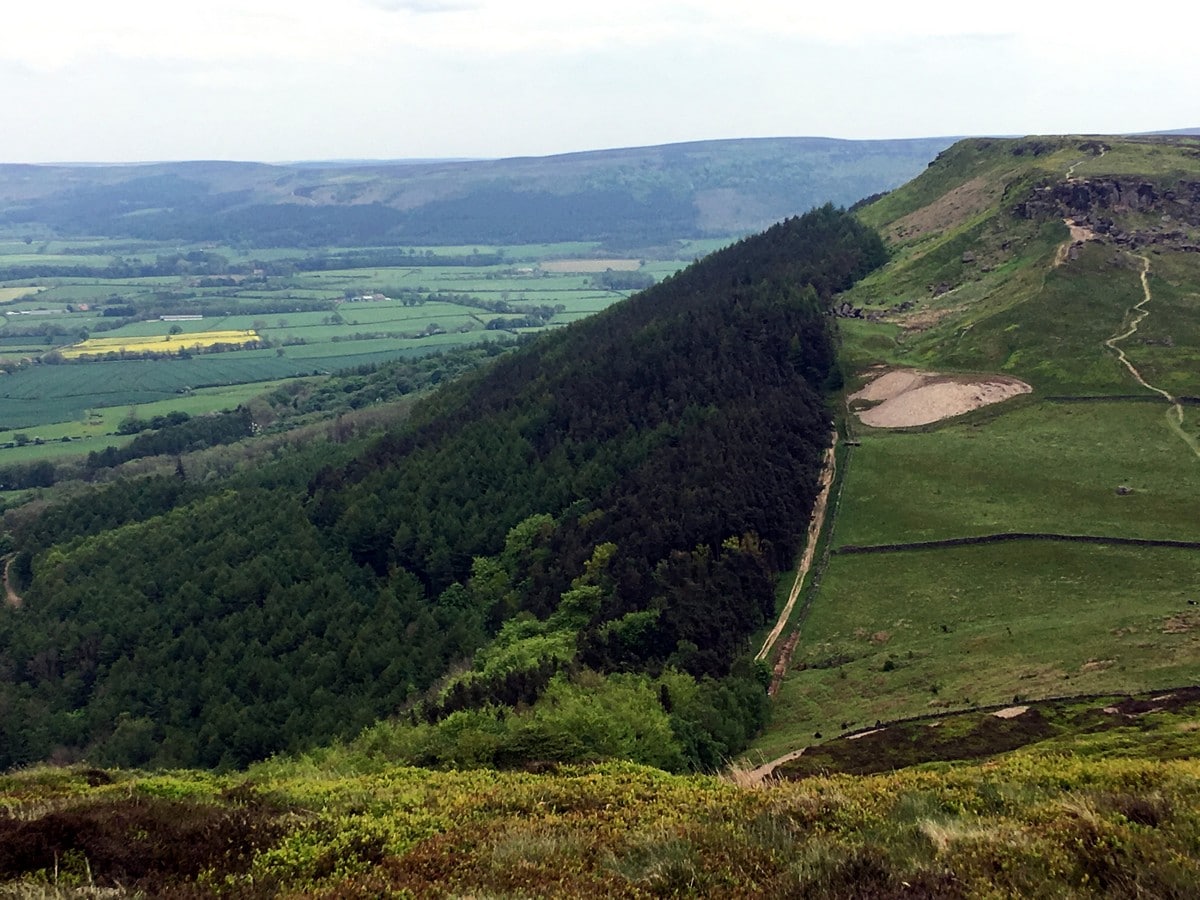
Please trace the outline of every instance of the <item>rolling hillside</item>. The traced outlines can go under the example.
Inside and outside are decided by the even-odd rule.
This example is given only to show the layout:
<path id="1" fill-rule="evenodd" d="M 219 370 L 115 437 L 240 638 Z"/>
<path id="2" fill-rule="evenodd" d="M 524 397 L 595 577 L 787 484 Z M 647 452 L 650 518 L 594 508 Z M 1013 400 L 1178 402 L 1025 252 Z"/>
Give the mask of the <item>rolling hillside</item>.
<path id="1" fill-rule="evenodd" d="M 1200 141 L 1184 138 L 1055 137 L 959 142 L 916 179 L 851 216 L 825 207 L 734 245 L 595 317 L 544 337 L 432 395 L 382 440 L 311 446 L 285 459 L 213 484 L 163 478 L 126 483 L 7 519 L 23 608 L 0 610 L 0 743 L 13 761 L 56 760 L 0 776 L 0 890 L 20 895 L 393 897 L 1195 897 L 1199 891 L 1200 477 Z M 766 668 L 750 664 L 804 535 L 831 426 L 840 432 L 828 516 L 789 628 L 771 652 L 779 689 L 768 712 Z M 133 771 L 100 765 L 172 767 L 195 760 L 227 771 Z M 748 758 L 764 767 L 726 766 L 757 730 Z"/>
<path id="2" fill-rule="evenodd" d="M 1200 676 L 1200 526 L 1194 512 L 1200 499 L 1200 378 L 1195 363 L 1200 353 L 1200 142 L 1189 138 L 966 140 L 942 154 L 924 175 L 858 213 L 889 242 L 892 260 L 837 300 L 848 394 L 884 373 L 927 372 L 925 392 L 880 404 L 879 397 L 848 402 L 839 504 L 817 590 L 811 592 L 772 726 L 757 746 L 766 758 L 838 733 L 917 714 L 1111 690 L 1151 690 L 1195 683 Z M 942 421 L 902 417 L 926 413 L 938 390 L 960 382 L 968 393 L 998 383 L 1025 383 L 1029 393 Z M 869 427 L 863 421 L 887 406 L 892 427 Z"/>
<path id="3" fill-rule="evenodd" d="M 159 240 L 210 241 L 257 246 L 511 244 L 582 240 L 603 241 L 620 248 L 642 248 L 689 237 L 743 235 L 828 201 L 842 206 L 899 185 L 914 175 L 950 140 L 842 141 L 815 137 L 704 142 L 492 161 L 277 165 L 225 162 L 198 162 L 76 167 L 0 165 L 0 226 L 16 235 L 98 235 Z"/>

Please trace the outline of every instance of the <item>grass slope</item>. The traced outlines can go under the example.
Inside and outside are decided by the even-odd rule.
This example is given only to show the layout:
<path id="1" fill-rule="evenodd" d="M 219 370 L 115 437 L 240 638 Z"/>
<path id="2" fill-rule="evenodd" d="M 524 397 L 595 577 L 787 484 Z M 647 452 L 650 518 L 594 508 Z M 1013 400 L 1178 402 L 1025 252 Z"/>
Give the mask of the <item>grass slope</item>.
<path id="1" fill-rule="evenodd" d="M 1146 315 L 1119 345 L 1148 382 L 1178 397 L 1199 394 L 1200 255 L 1188 250 L 1200 237 L 1194 140 L 1035 139 L 964 141 L 942 154 L 924 175 L 858 213 L 890 240 L 892 260 L 841 297 L 863 317 L 842 320 L 842 357 L 851 386 L 865 382 L 870 366 L 911 366 L 946 372 L 1013 374 L 1033 385 L 1033 395 L 926 427 L 886 432 L 848 423 L 857 445 L 848 454 L 831 558 L 804 623 L 791 670 L 781 686 L 773 723 L 756 747 L 764 759 L 873 721 L 1007 700 L 1182 684 L 1200 680 L 1200 649 L 1191 601 L 1200 598 L 1200 553 L 1196 550 L 1028 541 L 859 556 L 836 553 L 844 545 L 898 544 L 1018 531 L 1194 542 L 1198 457 L 1180 435 L 1164 398 L 1138 384 L 1107 342 L 1130 329 L 1144 295 L 1140 272 L 1148 265 Z M 1070 248 L 1067 218 L 1094 230 L 1093 239 Z M 1200 413 L 1185 405 L 1183 435 L 1200 435 Z"/>

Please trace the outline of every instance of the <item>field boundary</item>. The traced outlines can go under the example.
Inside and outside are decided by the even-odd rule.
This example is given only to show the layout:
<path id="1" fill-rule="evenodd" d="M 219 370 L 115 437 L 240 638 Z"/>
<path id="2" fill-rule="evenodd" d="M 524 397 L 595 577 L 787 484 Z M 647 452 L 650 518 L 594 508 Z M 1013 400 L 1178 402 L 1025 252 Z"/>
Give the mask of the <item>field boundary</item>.
<path id="1" fill-rule="evenodd" d="M 1133 546 L 1200 550 L 1200 541 L 1189 541 L 1169 539 L 1156 539 L 1053 533 L 1006 532 L 979 536 L 952 538 L 925 541 L 867 545 L 846 544 L 833 550 L 834 554 L 869 554 L 923 550 L 932 550 L 968 546 L 994 544 L 1019 541 L 1047 541 L 1092 544 L 1109 544 Z"/>
<path id="2" fill-rule="evenodd" d="M 837 473 L 836 458 L 838 435 L 834 428 L 819 479 L 819 491 L 814 500 L 804 548 L 787 601 L 774 626 L 755 657 L 756 662 L 765 659 L 788 623 L 802 589 L 803 583 L 811 568 L 822 528 L 825 522 L 829 496 Z"/>
<path id="3" fill-rule="evenodd" d="M 1058 403 L 1116 402 L 1139 402 L 1156 404 L 1161 402 L 1161 397 L 1149 394 L 1140 394 L 1136 395 L 1064 395 L 1048 396 L 1041 398 L 1047 402 Z M 1177 403 L 1188 406 L 1200 406 L 1200 397 L 1190 396 L 1180 396 L 1175 398 Z"/>
<path id="4" fill-rule="evenodd" d="M 789 668 L 792 656 L 799 641 L 802 629 L 817 596 L 831 557 L 834 532 L 843 497 L 850 462 L 856 443 L 848 421 L 845 425 L 847 438 L 842 443 L 843 457 L 840 465 L 835 468 L 832 491 L 833 497 L 832 509 L 827 507 L 824 529 L 825 533 L 820 558 L 811 569 L 811 574 L 802 600 L 791 624 L 791 629 L 772 667 L 772 674 L 768 689 L 768 697 L 775 697 Z"/>

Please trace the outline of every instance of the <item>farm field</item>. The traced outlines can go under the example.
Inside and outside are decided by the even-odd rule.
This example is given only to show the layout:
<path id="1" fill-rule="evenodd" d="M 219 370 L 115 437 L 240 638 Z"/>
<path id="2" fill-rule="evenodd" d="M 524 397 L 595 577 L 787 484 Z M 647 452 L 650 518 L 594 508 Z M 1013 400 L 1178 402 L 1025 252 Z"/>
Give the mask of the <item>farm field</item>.
<path id="1" fill-rule="evenodd" d="M 638 275 L 648 283 L 684 267 L 693 255 L 720 246 L 725 241 L 678 242 L 676 258 L 604 258 L 597 243 L 581 242 L 500 247 L 485 245 L 323 250 L 281 249 L 251 251 L 230 247 L 80 239 L 34 243 L 0 241 L 0 276 L 36 269 L 37 277 L 0 281 L 0 430 L 73 434 L 90 412 L 133 405 L 183 403 L 196 389 L 208 386 L 226 388 L 354 368 L 567 325 L 603 309 L 632 292 L 601 283 L 605 272 Z M 109 353 L 173 353 L 252 341 L 260 348 L 196 354 L 190 359 L 100 359 Z M 20 447 L 21 455 L 52 454 L 45 444 Z M 54 350 L 65 365 L 37 365 L 37 360 Z M 412 265 L 374 265 L 372 260 L 412 260 Z M 345 268 L 327 264 L 334 258 L 355 263 Z M 52 453 L 69 453 L 69 441 Z"/>
<path id="2" fill-rule="evenodd" d="M 235 348 L 259 343 L 260 337 L 254 330 L 208 330 L 178 334 L 90 338 L 59 351 L 64 359 L 76 360 L 91 357 L 102 357 L 108 354 L 176 354 L 195 351 L 202 352 L 220 344 Z"/>
<path id="3" fill-rule="evenodd" d="M 15 300 L 38 294 L 39 288 L 30 286 L 31 287 L 4 287 L 0 288 L 0 304 L 9 303 Z"/>
<path id="4" fill-rule="evenodd" d="M 29 462 L 39 459 L 70 456 L 109 446 L 121 446 L 133 438 L 114 433 L 124 419 L 132 417 L 147 419 L 173 412 L 181 412 L 194 416 L 233 408 L 261 394 L 286 384 L 288 380 L 260 382 L 194 390 L 185 396 L 173 396 L 169 399 L 125 406 L 108 406 L 85 410 L 78 419 L 27 429 L 0 431 L 0 465 Z M 22 444 L 17 445 L 19 435 L 23 436 Z M 81 446 L 78 441 L 90 442 Z"/>

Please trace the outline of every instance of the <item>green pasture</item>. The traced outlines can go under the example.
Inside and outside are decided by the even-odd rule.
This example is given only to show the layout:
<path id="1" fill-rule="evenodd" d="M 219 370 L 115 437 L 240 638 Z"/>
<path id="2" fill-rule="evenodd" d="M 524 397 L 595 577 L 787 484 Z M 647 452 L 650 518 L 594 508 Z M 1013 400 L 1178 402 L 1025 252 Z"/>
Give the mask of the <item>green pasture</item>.
<path id="1" fill-rule="evenodd" d="M 199 387 L 244 384 L 312 374 L 315 368 L 329 368 L 311 361 L 293 360 L 276 356 L 274 352 L 245 352 L 204 355 L 182 360 L 123 360 L 25 368 L 8 375 L 0 375 L 0 429 L 19 430 L 80 419 L 88 410 L 111 406 L 122 407 L 159 401 L 177 401 L 188 391 Z"/>
<path id="2" fill-rule="evenodd" d="M 30 442 L 22 446 L 0 447 L 0 466 L 29 463 L 45 460 L 58 461 L 84 456 L 93 451 L 101 451 L 109 447 L 121 447 L 132 441 L 133 436 L 124 436 L 101 432 L 97 428 L 77 423 L 60 423 L 27 431 L 20 430 L 6 434 L 24 434 L 30 438 Z"/>
<path id="3" fill-rule="evenodd" d="M 1066 543 L 1022 542 L 941 550 L 833 556 L 776 702 L 772 726 L 756 743 L 750 756 L 770 758 L 846 730 L 871 726 L 874 722 L 972 706 L 1019 702 L 1024 699 L 1115 691 L 1137 691 L 1194 683 L 1200 674 L 1200 612 L 1187 601 L 1200 598 L 1200 551 Z"/>
<path id="4" fill-rule="evenodd" d="M 195 390 L 187 395 L 166 400 L 126 406 L 98 407 L 86 410 L 75 420 L 40 425 L 33 428 L 0 431 L 0 444 L 17 442 L 17 434 L 23 434 L 29 442 L 23 446 L 0 448 L 0 465 L 83 454 L 111 446 L 123 446 L 133 437 L 114 433 L 124 419 L 130 416 L 145 419 L 175 411 L 184 412 L 194 416 L 235 408 L 250 399 L 285 384 L 287 379 L 272 382 L 260 382 Z"/>
<path id="5" fill-rule="evenodd" d="M 9 266 L 34 266 L 39 265 L 65 267 L 107 267 L 112 261 L 112 256 L 108 254 L 103 255 L 73 254 L 28 252 L 27 247 L 25 252 L 16 252 L 0 255 L 0 265 Z"/>
<path id="6" fill-rule="evenodd" d="M 1021 398 L 974 413 L 961 422 L 905 432 L 855 427 L 862 445 L 854 450 L 836 528 L 836 543 L 865 545 L 930 540 L 1004 532 L 1048 532 L 1136 538 L 1200 540 L 1200 460 L 1168 427 L 1166 401 L 1036 402 Z M 1189 407 L 1190 425 L 1195 429 L 1200 409 Z M 1118 486 L 1130 487 L 1133 493 L 1117 495 Z"/>
<path id="7" fill-rule="evenodd" d="M 132 282 L 99 281 L 84 283 L 61 283 L 50 286 L 37 297 L 37 302 L 44 303 L 54 302 L 63 303 L 76 303 L 80 302 L 93 303 L 122 300 L 140 295 L 153 293 L 156 287 L 152 285 L 138 284 Z"/>
<path id="8" fill-rule="evenodd" d="M 410 307 L 399 301 L 341 303 L 346 291 L 419 290 L 424 296 L 461 294 L 519 305 L 561 305 L 566 311 L 551 323 L 556 327 L 603 309 L 630 293 L 596 288 L 589 273 L 555 273 L 538 270 L 539 261 L 594 257 L 601 248 L 596 242 L 502 247 L 482 246 L 413 248 L 415 261 L 427 251 L 443 256 L 503 255 L 503 264 L 482 266 L 400 266 L 293 272 L 242 285 L 200 286 L 196 278 L 180 275 L 131 278 L 57 277 L 0 286 L 6 310 L 53 309 L 49 314 L 0 316 L 0 358 L 32 357 L 74 343 L 82 329 L 103 337 L 166 336 L 174 328 L 184 335 L 217 329 L 256 330 L 274 346 L 265 349 L 196 355 L 189 359 L 95 361 L 77 364 L 28 366 L 0 378 L 0 434 L 21 431 L 44 441 L 9 451 L 8 459 L 55 455 L 80 450 L 75 438 L 93 443 L 115 427 L 109 419 L 133 406 L 185 410 L 199 387 L 257 390 L 262 382 L 381 363 L 540 329 L 486 330 L 487 323 L 516 317 L 435 299 Z M 105 267 L 116 257 L 152 262 L 160 255 L 198 250 L 220 254 L 234 262 L 300 260 L 315 252 L 296 248 L 264 250 L 119 240 L 40 241 L 0 243 L 0 261 L 8 265 L 33 264 Z M 102 330 L 115 322 L 94 312 L 67 312 L 66 305 L 121 303 L 139 307 L 187 309 L 190 302 L 227 309 L 228 315 L 175 323 L 153 319 Z M 339 301 L 327 310 L 270 313 L 240 312 L 253 306 L 316 300 Z M 680 260 L 652 260 L 644 270 L 671 273 L 701 249 L 702 242 L 679 249 Z M 403 339 L 398 334 L 419 334 L 434 324 L 448 333 Z M 36 286 L 43 289 L 31 300 L 19 300 Z M 393 337 L 359 339 L 365 334 L 389 334 Z"/>

